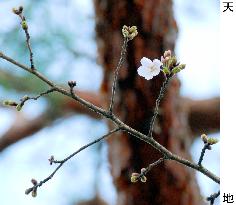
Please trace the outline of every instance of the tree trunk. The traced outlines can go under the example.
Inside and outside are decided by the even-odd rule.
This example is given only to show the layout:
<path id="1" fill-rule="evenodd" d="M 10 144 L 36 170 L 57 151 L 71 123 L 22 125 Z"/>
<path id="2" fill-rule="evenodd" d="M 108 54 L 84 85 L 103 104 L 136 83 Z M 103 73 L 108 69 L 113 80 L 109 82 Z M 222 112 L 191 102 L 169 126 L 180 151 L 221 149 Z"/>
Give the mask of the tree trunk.
<path id="1" fill-rule="evenodd" d="M 155 103 L 157 97 L 164 78 L 163 74 L 158 76 L 149 81 L 137 75 L 137 69 L 140 64 L 140 59 L 145 56 L 151 59 L 158 58 L 162 55 L 165 50 L 169 49 L 173 50 L 177 34 L 177 27 L 173 15 L 172 4 L 172 0 L 118 0 L 94 0 L 96 15 L 96 26 L 99 60 L 104 69 L 104 78 L 101 91 L 108 103 L 109 102 L 113 77 L 113 73 L 120 57 L 121 46 L 123 41 L 121 31 L 123 25 L 131 26 L 136 25 L 139 33 L 137 37 L 132 41 L 128 43 L 128 52 L 125 64 L 120 71 L 118 82 L 118 91 L 116 94 L 114 112 L 126 123 L 132 127 L 146 134 L 147 134 Z M 110 138 L 108 142 L 109 144 L 109 157 L 114 184 L 117 188 L 118 198 L 117 205 L 153 205 L 157 204 L 166 205 L 198 205 L 203 204 L 193 170 L 185 167 L 174 162 L 166 162 L 153 169 L 147 176 L 147 182 L 143 183 L 139 182 L 134 184 L 130 182 L 130 177 L 132 172 L 140 172 L 140 169 L 157 160 L 162 156 L 150 146 L 139 140 L 122 132 L 119 136 Z M 163 99 L 161 105 L 160 115 L 154 129 L 153 137 L 159 142 L 174 153 L 186 158 L 190 159 L 189 148 L 190 150 L 191 140 L 189 136 L 189 127 L 186 112 L 180 98 L 179 94 L 180 82 L 176 77 L 171 82 Z"/>

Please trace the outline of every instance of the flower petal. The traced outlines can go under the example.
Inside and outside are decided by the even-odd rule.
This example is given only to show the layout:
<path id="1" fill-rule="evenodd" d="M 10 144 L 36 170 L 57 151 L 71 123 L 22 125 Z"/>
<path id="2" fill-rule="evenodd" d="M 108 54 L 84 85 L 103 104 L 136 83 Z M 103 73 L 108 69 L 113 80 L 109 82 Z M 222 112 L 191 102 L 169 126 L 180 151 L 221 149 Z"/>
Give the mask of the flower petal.
<path id="1" fill-rule="evenodd" d="M 158 59 L 154 59 L 153 61 L 154 65 L 160 68 L 161 64 L 162 65 L 164 64 Z"/>
<path id="2" fill-rule="evenodd" d="M 148 72 L 148 71 L 147 67 L 141 66 L 140 66 L 137 71 L 139 75 L 144 77 Z"/>
<path id="3" fill-rule="evenodd" d="M 152 73 L 149 72 L 144 76 L 146 80 L 149 80 L 153 78 L 153 77 Z"/>
<path id="4" fill-rule="evenodd" d="M 155 66 L 155 69 L 151 71 L 153 72 L 151 72 L 153 76 L 155 76 L 159 74 L 160 72 L 160 67 Z"/>
<path id="5" fill-rule="evenodd" d="M 149 59 L 145 57 L 143 57 L 140 62 L 141 62 L 142 66 L 150 66 L 152 63 L 153 62 Z"/>

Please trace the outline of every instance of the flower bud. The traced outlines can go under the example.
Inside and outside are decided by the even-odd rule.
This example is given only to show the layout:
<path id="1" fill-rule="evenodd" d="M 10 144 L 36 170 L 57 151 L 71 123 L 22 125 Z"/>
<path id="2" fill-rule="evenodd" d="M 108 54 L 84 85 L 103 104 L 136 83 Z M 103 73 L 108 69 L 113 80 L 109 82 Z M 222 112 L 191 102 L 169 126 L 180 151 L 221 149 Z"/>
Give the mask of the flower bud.
<path id="1" fill-rule="evenodd" d="M 142 168 L 141 171 L 141 173 L 144 173 L 146 170 L 146 168 Z"/>
<path id="2" fill-rule="evenodd" d="M 38 180 L 32 179 L 31 180 L 31 181 L 33 185 L 37 185 L 38 182 L 36 181 Z"/>
<path id="3" fill-rule="evenodd" d="M 213 145 L 219 142 L 219 140 L 215 138 L 208 138 L 207 142 L 209 145 Z"/>
<path id="4" fill-rule="evenodd" d="M 16 102 L 8 100 L 4 101 L 3 100 L 3 105 L 6 106 L 11 106 L 16 107 L 18 104 Z"/>
<path id="5" fill-rule="evenodd" d="M 165 61 L 165 59 L 162 55 L 161 57 L 161 61 L 164 65 Z"/>
<path id="6" fill-rule="evenodd" d="M 48 159 L 50 163 L 51 166 L 53 164 L 54 160 L 54 156 L 53 155 Z"/>
<path id="7" fill-rule="evenodd" d="M 131 178 L 131 182 L 134 183 L 138 181 L 139 173 L 132 173 Z"/>
<path id="8" fill-rule="evenodd" d="M 125 38 L 128 38 L 128 40 L 132 40 L 133 38 L 137 36 L 138 32 L 137 31 L 137 27 L 135 26 L 129 27 L 125 25 L 124 25 L 122 29 L 122 33 Z"/>
<path id="9" fill-rule="evenodd" d="M 206 134 L 202 134 L 201 137 L 202 140 L 205 144 L 208 143 L 208 138 Z"/>
<path id="10" fill-rule="evenodd" d="M 130 33 L 134 33 L 137 32 L 137 27 L 136 26 L 132 26 L 129 30 Z"/>
<path id="11" fill-rule="evenodd" d="M 69 88 L 70 87 L 72 88 L 76 86 L 76 81 L 68 81 Z"/>
<path id="12" fill-rule="evenodd" d="M 12 11 L 13 13 L 18 15 L 19 13 L 18 9 L 14 8 L 12 8 Z"/>
<path id="13" fill-rule="evenodd" d="M 171 57 L 171 50 L 168 50 L 164 52 L 164 58 L 169 57 Z"/>
<path id="14" fill-rule="evenodd" d="M 25 20 L 21 22 L 22 28 L 22 29 L 27 30 L 28 28 L 27 22 Z"/>
<path id="15" fill-rule="evenodd" d="M 141 182 L 145 183 L 147 180 L 146 176 L 142 176 L 140 180 L 141 180 Z"/>
<path id="16" fill-rule="evenodd" d="M 31 192 L 32 196 L 32 197 L 36 197 L 37 195 L 37 189 L 33 189 L 32 194 Z"/>
<path id="17" fill-rule="evenodd" d="M 182 65 L 179 65 L 173 68 L 171 71 L 173 74 L 176 74 L 185 68 L 186 65 L 184 64 L 180 64 Z"/>
<path id="18" fill-rule="evenodd" d="M 165 73 L 163 74 L 169 75 L 170 73 L 169 69 L 167 68 L 169 67 L 163 66 L 162 71 Z"/>
<path id="19" fill-rule="evenodd" d="M 23 7 L 21 5 L 18 9 L 14 8 L 12 8 L 12 12 L 17 15 L 20 15 L 23 11 Z"/>
<path id="20" fill-rule="evenodd" d="M 9 102 L 10 101 L 7 100 L 3 101 L 3 105 L 6 106 L 10 105 L 9 104 Z"/>
<path id="21" fill-rule="evenodd" d="M 174 68 L 173 68 L 171 72 L 173 73 L 171 74 L 176 74 L 180 72 L 181 70 L 178 66 Z"/>
<path id="22" fill-rule="evenodd" d="M 179 66 L 181 70 L 185 69 L 186 65 L 187 64 L 180 64 Z"/>
<path id="23" fill-rule="evenodd" d="M 16 109 L 17 111 L 21 111 L 22 107 L 22 105 L 21 104 L 17 104 Z"/>
<path id="24" fill-rule="evenodd" d="M 19 12 L 23 13 L 22 12 L 23 10 L 23 6 L 19 6 L 19 10 L 18 8 Z"/>
<path id="25" fill-rule="evenodd" d="M 169 68 L 171 68 L 175 67 L 177 63 L 177 59 L 176 56 L 172 56 L 174 57 L 171 57 L 168 63 Z M 169 58 L 168 56 L 167 58 Z"/>

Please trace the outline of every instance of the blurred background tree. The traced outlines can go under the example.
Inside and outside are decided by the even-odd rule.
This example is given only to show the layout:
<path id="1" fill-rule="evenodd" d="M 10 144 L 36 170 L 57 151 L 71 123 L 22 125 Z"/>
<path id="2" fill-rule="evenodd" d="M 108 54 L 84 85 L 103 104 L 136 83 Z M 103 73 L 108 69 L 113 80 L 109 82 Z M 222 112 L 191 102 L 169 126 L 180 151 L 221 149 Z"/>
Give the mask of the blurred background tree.
<path id="1" fill-rule="evenodd" d="M 1 50 L 28 65 L 28 53 L 18 19 L 10 13 L 11 8 L 20 4 L 24 5 L 30 31 L 36 66 L 50 78 L 63 85 L 69 80 L 77 80 L 79 94 L 97 105 L 106 106 L 110 95 L 112 74 L 119 57 L 122 42 L 121 29 L 123 25 L 138 25 L 139 36 L 129 44 L 127 60 L 120 74 L 115 111 L 126 123 L 143 132 L 147 132 L 148 125 L 163 76 L 146 81 L 137 76 L 136 70 L 142 57 L 159 58 L 166 49 L 174 50 L 178 31 L 173 9 L 173 2 L 157 0 L 118 1 L 108 0 L 82 1 L 71 1 L 57 0 L 56 4 L 49 1 L 16 1 L 1 1 L 0 6 L 0 15 L 1 20 L 0 40 Z M 55 179 L 39 191 L 39 196 L 33 204 L 86 204 L 91 199 L 90 204 L 104 203 L 101 197 L 109 204 L 204 204 L 193 171 L 171 162 L 156 168 L 149 174 L 147 184 L 130 184 L 130 174 L 156 160 L 159 156 L 152 148 L 124 134 L 109 139 L 108 144 L 98 144 L 92 149 L 87 150 L 78 157 L 77 161 L 73 160 L 65 166 Z M 103 120 L 71 101 L 58 95 L 52 95 L 39 101 L 28 103 L 20 113 L 1 107 L 0 112 L 0 151 L 0 177 L 1 181 L 0 190 L 4 197 L 0 199 L 2 204 L 12 204 L 17 200 L 19 204 L 31 204 L 30 200 L 22 194 L 31 177 L 43 178 L 48 175 L 50 168 L 46 160 L 52 153 L 58 158 L 65 156 L 81 145 L 104 133 L 108 128 Z M 190 150 L 195 137 L 203 133 L 216 133 L 219 129 L 219 105 L 217 81 L 214 76 L 217 76 L 217 63 L 208 65 L 204 58 L 210 59 L 214 48 L 209 42 L 215 41 L 207 33 L 202 37 L 196 37 L 199 21 L 204 20 L 207 26 L 216 20 L 214 13 L 217 9 L 217 4 L 207 0 L 204 6 L 211 7 L 210 12 L 186 2 L 177 0 L 174 7 L 179 16 L 189 15 L 195 24 L 191 25 L 195 30 L 189 28 L 188 33 L 192 38 L 190 43 L 194 50 L 177 53 L 183 63 L 188 56 L 193 62 L 187 62 L 186 76 L 180 76 L 183 83 L 188 82 L 184 89 L 183 98 L 180 94 L 180 82 L 177 78 L 173 80 L 163 101 L 159 125 L 155 127 L 155 137 L 158 141 L 176 154 L 190 158 Z M 25 94 L 35 94 L 45 89 L 44 85 L 35 78 L 22 71 L 14 70 L 11 65 L 1 61 L 0 70 L 0 100 L 9 99 L 17 100 Z M 190 99 L 185 90 L 191 90 L 191 86 L 207 89 L 213 85 L 211 92 L 206 93 L 203 97 L 215 97 L 207 100 Z M 194 51 L 195 40 L 203 44 L 207 42 L 211 51 L 204 49 Z M 211 195 L 217 188 L 206 189 L 205 195 Z M 189 73 L 194 73 L 194 64 L 197 68 L 195 80 Z M 200 152 L 199 147 L 193 151 L 197 159 Z M 15 198 L 6 197 L 14 190 Z M 177 50 L 185 46 L 180 40 Z M 190 97 L 201 98 L 201 94 Z M 112 179 L 108 172 L 110 167 Z"/>

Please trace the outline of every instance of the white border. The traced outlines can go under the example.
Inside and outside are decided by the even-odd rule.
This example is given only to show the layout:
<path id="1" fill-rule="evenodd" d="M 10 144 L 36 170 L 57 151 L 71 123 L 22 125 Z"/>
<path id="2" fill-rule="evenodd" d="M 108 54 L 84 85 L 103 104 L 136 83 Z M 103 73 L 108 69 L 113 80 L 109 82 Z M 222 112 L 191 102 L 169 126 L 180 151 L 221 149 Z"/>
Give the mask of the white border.
<path id="1" fill-rule="evenodd" d="M 220 67 L 220 75 L 221 83 L 220 81 L 221 101 L 221 146 L 220 150 L 221 154 L 220 166 L 221 186 L 221 204 L 228 204 L 225 202 L 223 203 L 223 193 L 229 193 L 234 195 L 234 203 L 236 203 L 236 189 L 235 185 L 236 179 L 236 117 L 236 84 L 234 84 L 236 81 L 236 0 L 230 0 L 233 4 L 233 12 L 228 11 L 223 13 L 224 8 L 222 7 L 226 4 L 222 3 L 228 1 L 222 0 L 220 2 Z"/>

